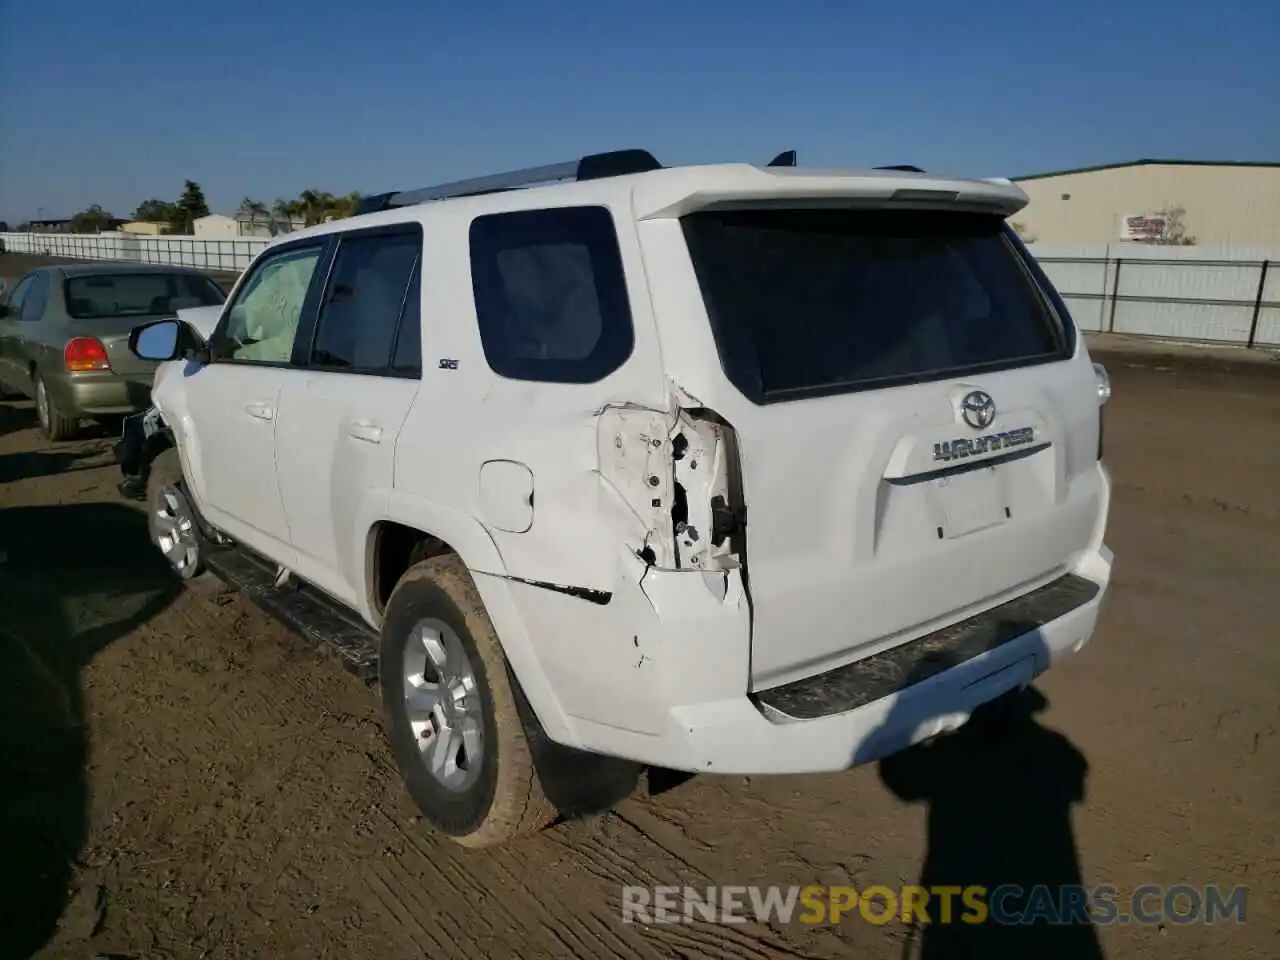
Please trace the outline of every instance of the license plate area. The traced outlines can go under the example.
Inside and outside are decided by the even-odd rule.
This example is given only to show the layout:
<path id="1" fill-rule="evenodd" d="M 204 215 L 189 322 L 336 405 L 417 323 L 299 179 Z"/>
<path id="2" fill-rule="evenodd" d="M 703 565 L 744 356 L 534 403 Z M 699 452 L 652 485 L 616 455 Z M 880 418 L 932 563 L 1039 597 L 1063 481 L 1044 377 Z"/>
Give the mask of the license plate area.
<path id="1" fill-rule="evenodd" d="M 939 538 L 954 539 L 1003 523 L 1009 516 L 999 466 L 987 466 L 956 472 L 936 478 L 929 482 L 928 493 Z"/>

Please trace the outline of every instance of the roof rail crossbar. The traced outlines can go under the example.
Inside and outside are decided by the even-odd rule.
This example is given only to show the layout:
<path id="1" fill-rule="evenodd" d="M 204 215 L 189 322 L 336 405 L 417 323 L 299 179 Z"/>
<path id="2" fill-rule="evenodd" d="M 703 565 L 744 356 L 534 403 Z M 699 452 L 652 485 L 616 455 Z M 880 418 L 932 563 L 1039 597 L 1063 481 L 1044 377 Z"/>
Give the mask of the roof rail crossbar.
<path id="1" fill-rule="evenodd" d="M 585 156 L 577 160 L 500 173 L 411 190 L 372 195 L 361 202 L 358 212 L 365 213 L 445 199 L 487 194 L 569 180 L 584 181 L 661 169 L 661 164 L 646 150 L 622 150 Z"/>

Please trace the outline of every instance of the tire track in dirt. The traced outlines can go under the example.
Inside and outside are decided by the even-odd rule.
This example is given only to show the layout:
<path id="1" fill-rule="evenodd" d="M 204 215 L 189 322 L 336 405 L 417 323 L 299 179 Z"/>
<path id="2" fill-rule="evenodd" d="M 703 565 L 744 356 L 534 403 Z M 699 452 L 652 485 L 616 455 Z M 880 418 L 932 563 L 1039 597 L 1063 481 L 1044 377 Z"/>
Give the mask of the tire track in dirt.
<path id="1" fill-rule="evenodd" d="M 557 828 L 508 849 L 470 853 L 421 831 L 384 744 L 376 696 L 238 596 L 222 603 L 184 596 L 98 653 L 80 675 L 91 738 L 91 843 L 82 857 L 88 878 L 101 878 L 110 900 L 105 929 L 91 944 L 68 936 L 53 943 L 40 960 L 80 960 L 95 953 L 155 958 L 434 957 L 900 957 L 905 930 L 848 919 L 838 927 L 773 924 L 652 926 L 621 923 L 622 886 L 914 883 L 926 844 L 924 807 L 905 808 L 885 792 L 874 769 L 833 776 L 696 779 L 659 796 L 628 799 L 614 813 Z M 1116 481 L 1112 539 L 1117 555 L 1116 586 L 1094 645 L 1040 683 L 1052 704 L 1047 723 L 1072 739 L 1091 764 L 1087 800 L 1072 813 L 1086 883 L 1251 884 L 1247 924 L 1110 927 L 1100 931 L 1108 957 L 1270 956 L 1280 924 L 1280 835 L 1274 798 L 1280 794 L 1279 649 L 1271 642 L 1280 607 L 1266 580 L 1274 564 L 1280 389 L 1240 385 L 1226 375 L 1188 380 L 1162 373 L 1118 370 L 1106 441 Z M 0 408 L 0 503 L 0 508 L 114 502 L 114 476 L 100 440 L 53 447 L 36 440 L 27 408 Z M 84 583 L 65 607 L 95 622 L 126 618 L 141 605 L 133 587 Z M 1189 448 L 1186 436 L 1211 436 L 1239 462 L 1229 468 Z M 1 543 L 16 559 L 6 574 L 25 584 L 35 573 L 21 565 L 27 544 Z"/>

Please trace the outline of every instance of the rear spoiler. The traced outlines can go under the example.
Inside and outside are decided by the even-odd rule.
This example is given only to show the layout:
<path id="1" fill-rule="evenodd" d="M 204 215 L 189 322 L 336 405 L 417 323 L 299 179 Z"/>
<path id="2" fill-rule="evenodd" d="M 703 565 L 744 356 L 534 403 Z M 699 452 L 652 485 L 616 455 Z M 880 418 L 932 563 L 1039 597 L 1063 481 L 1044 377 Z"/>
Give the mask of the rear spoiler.
<path id="1" fill-rule="evenodd" d="M 725 164 L 688 169 L 686 177 L 664 177 L 636 184 L 633 195 L 637 219 L 675 219 L 699 210 L 756 209 L 763 207 L 839 208 L 844 207 L 943 208 L 1011 216 L 1024 208 L 1030 199 L 1020 187 L 1011 182 L 957 179 L 898 169 L 862 170 L 821 170 L 770 166 L 765 168 L 742 164 Z"/>

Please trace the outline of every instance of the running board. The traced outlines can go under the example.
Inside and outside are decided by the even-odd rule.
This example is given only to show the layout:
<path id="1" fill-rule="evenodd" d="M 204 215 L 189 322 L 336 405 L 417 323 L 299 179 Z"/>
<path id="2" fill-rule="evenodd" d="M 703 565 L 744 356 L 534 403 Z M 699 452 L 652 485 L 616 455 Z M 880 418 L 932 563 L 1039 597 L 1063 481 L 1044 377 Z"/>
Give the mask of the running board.
<path id="1" fill-rule="evenodd" d="M 312 586 L 293 579 L 277 589 L 277 566 L 242 547 L 211 549 L 205 544 L 204 565 L 231 588 L 241 593 L 270 615 L 304 638 L 332 648 L 348 671 L 367 683 L 377 679 L 379 638 L 375 631 L 353 614 Z"/>

